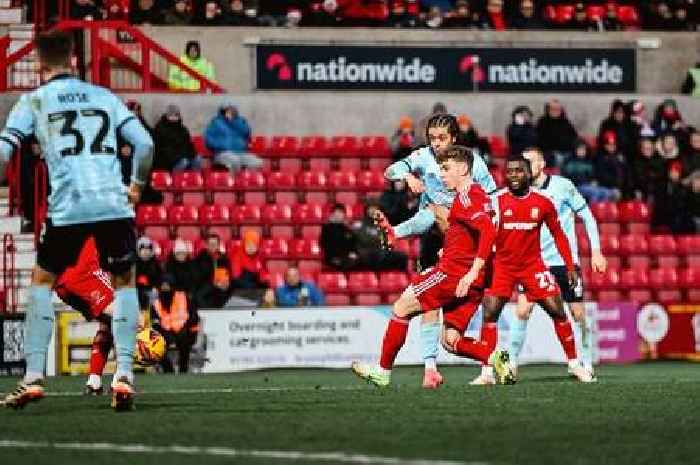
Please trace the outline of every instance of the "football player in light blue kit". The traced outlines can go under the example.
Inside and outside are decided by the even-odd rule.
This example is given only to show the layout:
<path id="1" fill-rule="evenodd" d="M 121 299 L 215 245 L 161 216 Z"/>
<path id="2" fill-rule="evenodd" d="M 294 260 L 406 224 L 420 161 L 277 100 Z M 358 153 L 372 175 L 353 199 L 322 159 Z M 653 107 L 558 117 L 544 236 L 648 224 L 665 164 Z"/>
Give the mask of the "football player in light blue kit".
<path id="1" fill-rule="evenodd" d="M 575 263 L 579 269 L 579 262 L 575 223 L 575 216 L 580 217 L 584 223 L 591 250 L 591 265 L 594 272 L 604 272 L 608 264 L 601 251 L 597 224 L 585 200 L 570 180 L 559 175 L 549 175 L 544 172 L 545 162 L 542 152 L 535 147 L 524 151 L 523 156 L 530 161 L 533 177 L 533 185 L 552 198 L 557 210 L 561 225 L 569 241 Z M 583 287 L 581 279 L 573 289 L 566 278 L 564 263 L 547 228 L 543 228 L 541 234 L 541 247 L 543 259 L 561 289 L 563 300 L 568 303 L 574 321 L 573 325 L 577 352 L 584 367 L 593 376 L 592 344 L 590 324 L 587 320 L 583 300 Z M 520 294 L 515 317 L 511 326 L 509 354 L 516 371 L 519 353 L 522 349 L 526 334 L 527 323 L 534 305 L 526 300 L 525 296 Z"/>
<path id="2" fill-rule="evenodd" d="M 382 213 L 378 219 L 378 224 L 386 234 L 388 245 L 392 246 L 395 239 L 426 233 L 436 221 L 443 231 L 447 225 L 447 218 L 456 193 L 446 189 L 439 175 L 440 169 L 434 154 L 450 145 L 458 142 L 459 128 L 456 118 L 449 114 L 436 114 L 429 119 L 426 128 L 426 139 L 430 145 L 416 150 L 407 157 L 389 166 L 385 172 L 385 177 L 391 181 L 405 179 L 412 192 L 421 194 L 418 212 L 413 217 L 398 225 L 392 227 Z M 442 382 L 442 377 L 437 369 L 436 360 L 438 352 L 440 331 L 439 314 L 437 310 L 423 314 L 421 321 L 421 341 L 425 368 L 423 387 L 435 390 Z M 483 159 L 475 155 L 472 172 L 474 181 L 480 184 L 487 194 L 495 192 L 497 187 Z"/>
<path id="3" fill-rule="evenodd" d="M 135 347 L 139 310 L 133 267 L 135 256 L 134 204 L 138 201 L 151 167 L 153 144 L 151 138 L 137 118 L 130 112 L 119 98 L 106 89 L 82 81 L 71 74 L 71 58 L 73 43 L 70 35 L 58 32 L 38 36 L 36 45 L 40 61 L 43 85 L 32 92 L 22 95 L 7 117 L 5 128 L 0 135 L 0 164 L 4 164 L 26 137 L 35 134 L 47 164 L 51 193 L 48 200 L 48 213 L 39 242 L 25 322 L 24 346 L 27 372 L 16 390 L 5 396 L 4 403 L 7 407 L 19 408 L 44 396 L 43 383 L 47 352 L 55 319 L 50 293 L 57 276 L 76 261 L 85 241 L 92 236 L 96 242 L 102 268 L 111 272 L 116 295 L 112 318 L 117 364 L 112 387 L 113 391 L 112 406 L 117 410 L 131 409 L 133 402 L 133 352 Z M 117 157 L 117 136 L 118 132 L 134 147 L 132 179 L 128 188 L 123 184 L 120 163 Z"/>

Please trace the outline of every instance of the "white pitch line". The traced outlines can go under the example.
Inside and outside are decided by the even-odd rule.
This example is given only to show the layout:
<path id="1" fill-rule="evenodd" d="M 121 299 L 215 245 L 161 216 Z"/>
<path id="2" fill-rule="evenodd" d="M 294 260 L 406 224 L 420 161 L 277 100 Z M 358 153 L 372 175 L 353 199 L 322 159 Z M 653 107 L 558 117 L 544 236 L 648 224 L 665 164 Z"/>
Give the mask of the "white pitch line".
<path id="1" fill-rule="evenodd" d="M 193 456 L 211 456 L 261 458 L 294 461 L 313 461 L 358 464 L 403 465 L 488 465 L 488 462 L 468 462 L 445 460 L 420 459 L 374 456 L 341 452 L 313 452 L 273 450 L 239 449 L 224 447 L 204 447 L 175 445 L 165 446 L 154 446 L 143 444 L 89 443 L 71 442 L 45 442 L 6 440 L 0 440 L 0 448 L 13 449 L 46 449 L 125 453 L 135 453 L 159 455 L 169 454 Z"/>

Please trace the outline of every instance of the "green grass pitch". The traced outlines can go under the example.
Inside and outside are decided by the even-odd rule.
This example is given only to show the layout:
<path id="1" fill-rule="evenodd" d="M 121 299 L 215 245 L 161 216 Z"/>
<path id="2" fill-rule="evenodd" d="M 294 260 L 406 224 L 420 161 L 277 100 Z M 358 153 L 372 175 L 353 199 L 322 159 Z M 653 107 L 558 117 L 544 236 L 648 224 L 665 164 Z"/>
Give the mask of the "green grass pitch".
<path id="1" fill-rule="evenodd" d="M 135 412 L 115 413 L 109 407 L 109 397 L 84 397 L 80 394 L 84 377 L 61 377 L 48 380 L 47 392 L 53 394 L 21 411 L 0 410 L 0 463 L 36 465 L 127 464 L 207 465 L 228 463 L 263 464 L 405 463 L 570 464 L 691 464 L 700 461 L 700 366 L 688 363 L 650 363 L 624 366 L 603 366 L 599 370 L 600 383 L 582 386 L 567 377 L 564 366 L 522 366 L 521 379 L 516 386 L 472 387 L 465 385 L 479 370 L 475 367 L 443 367 L 446 384 L 435 392 L 420 389 L 422 370 L 414 366 L 395 369 L 392 388 L 381 390 L 365 384 L 347 370 L 277 370 L 225 375 L 143 376 L 136 381 L 140 393 Z M 0 378 L 0 391 L 9 391 L 17 379 Z M 127 451 L 114 450 L 112 444 L 145 446 Z"/>

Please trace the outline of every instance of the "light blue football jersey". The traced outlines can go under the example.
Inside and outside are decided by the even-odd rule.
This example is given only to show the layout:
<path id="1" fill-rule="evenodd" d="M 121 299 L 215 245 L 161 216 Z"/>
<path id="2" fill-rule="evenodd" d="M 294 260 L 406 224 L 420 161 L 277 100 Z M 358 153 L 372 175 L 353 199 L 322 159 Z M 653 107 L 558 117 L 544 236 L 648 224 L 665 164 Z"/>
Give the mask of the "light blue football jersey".
<path id="1" fill-rule="evenodd" d="M 548 175 L 543 184 L 537 189 L 551 198 L 554 203 L 561 226 L 569 242 L 575 264 L 580 264 L 575 225 L 575 216 L 581 216 L 584 222 L 589 240 L 593 249 L 599 248 L 599 237 L 597 224 L 588 207 L 587 203 L 570 180 L 564 177 L 556 175 Z M 544 226 L 541 230 L 540 238 L 543 260 L 548 267 L 566 265 L 560 255 L 553 238 L 548 228 Z"/>
<path id="2" fill-rule="evenodd" d="M 385 174 L 388 179 L 401 179 L 408 173 L 416 173 L 425 185 L 425 192 L 421 195 L 420 208 L 432 203 L 450 208 L 456 194 L 445 187 L 440 177 L 440 169 L 431 147 L 426 146 L 413 151 L 409 156 L 393 164 L 387 168 Z M 485 192 L 490 195 L 498 189 L 491 175 L 486 164 L 481 156 L 475 154 L 472 170 L 472 177 L 475 182 L 481 185 Z"/>
<path id="3" fill-rule="evenodd" d="M 134 217 L 134 211 L 127 197 L 127 189 L 122 180 L 120 162 L 117 156 L 117 131 L 121 130 L 129 142 L 134 142 L 134 183 L 144 184 L 150 168 L 152 140 L 141 124 L 119 98 L 107 89 L 83 81 L 71 75 L 58 75 L 34 91 L 22 95 L 9 114 L 5 129 L 0 136 L 5 155 L 18 146 L 22 139 L 35 134 L 47 165 L 51 192 L 48 201 L 48 216 L 54 225 L 60 226 Z"/>

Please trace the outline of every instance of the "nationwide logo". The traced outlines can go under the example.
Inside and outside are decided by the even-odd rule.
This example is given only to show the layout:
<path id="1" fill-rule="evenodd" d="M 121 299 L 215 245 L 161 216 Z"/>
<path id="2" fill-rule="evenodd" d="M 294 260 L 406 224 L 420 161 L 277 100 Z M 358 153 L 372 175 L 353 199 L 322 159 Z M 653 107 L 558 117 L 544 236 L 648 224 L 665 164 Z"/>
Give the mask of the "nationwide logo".
<path id="1" fill-rule="evenodd" d="M 297 62 L 295 75 L 298 82 L 340 83 L 344 82 L 355 83 L 407 83 L 428 84 L 435 83 L 437 71 L 434 65 L 427 63 L 423 63 L 419 57 L 398 57 L 390 62 L 361 62 L 353 61 L 344 56 L 337 56 L 324 61 L 308 62 Z M 273 63 L 273 66 L 288 66 L 285 59 L 283 64 L 278 57 Z M 285 71 L 285 75 L 291 79 L 291 71 Z M 268 58 L 268 70 L 270 67 L 270 59 L 273 55 Z"/>
<path id="2" fill-rule="evenodd" d="M 485 78 L 485 74 L 481 65 L 480 64 L 480 57 L 477 55 L 465 55 L 460 60 L 458 69 L 461 74 L 470 74 L 471 82 L 475 84 L 483 82 Z"/>
<path id="3" fill-rule="evenodd" d="M 280 53 L 273 53 L 268 56 L 266 63 L 266 70 L 277 73 L 277 78 L 282 81 L 290 81 L 292 78 L 292 69 L 287 63 L 286 57 Z"/>

